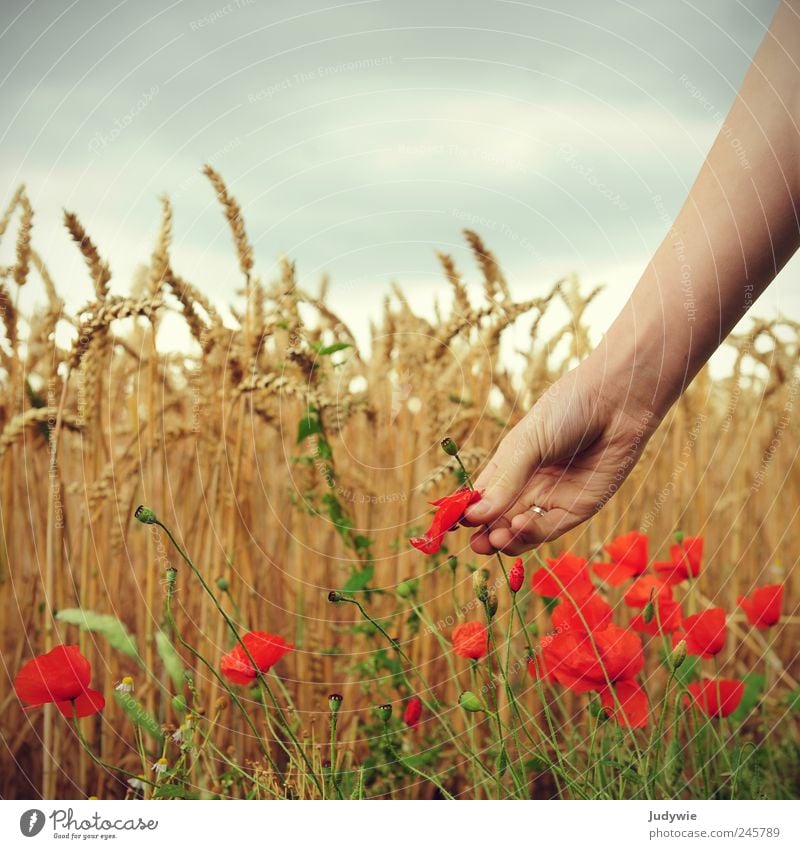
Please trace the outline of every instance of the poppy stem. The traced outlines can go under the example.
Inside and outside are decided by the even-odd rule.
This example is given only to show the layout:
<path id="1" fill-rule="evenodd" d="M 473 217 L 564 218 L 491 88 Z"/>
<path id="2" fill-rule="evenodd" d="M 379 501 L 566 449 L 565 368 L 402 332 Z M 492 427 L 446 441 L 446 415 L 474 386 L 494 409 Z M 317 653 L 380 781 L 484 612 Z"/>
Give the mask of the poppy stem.
<path id="1" fill-rule="evenodd" d="M 262 753 L 269 763 L 275 774 L 282 777 L 282 773 L 273 759 L 267 746 L 249 714 L 238 696 L 210 662 L 184 638 L 177 627 L 172 610 L 172 601 L 175 589 L 176 570 L 170 569 L 167 576 L 167 588 L 165 604 L 165 616 L 170 628 L 182 646 L 194 657 L 204 665 L 230 698 L 242 715 L 257 741 Z"/>
<path id="2" fill-rule="evenodd" d="M 391 637 L 386 631 L 374 618 L 370 616 L 362 605 L 356 600 L 337 593 L 335 603 L 344 602 L 355 605 L 359 610 L 364 618 L 374 626 L 387 640 L 407 666 L 408 670 L 412 670 L 423 686 L 429 698 L 426 705 L 447 734 L 451 742 L 460 755 L 468 760 L 475 755 L 471 752 L 465 752 L 452 729 L 447 722 L 440 714 L 438 708 L 438 701 L 430 685 L 422 674 L 412 662 L 400 646 L 397 640 Z M 407 671 L 403 669 L 403 675 L 404 681 L 409 690 L 414 690 L 410 682 Z M 479 761 L 481 768 L 491 777 L 491 772 L 482 761 Z"/>
<path id="3" fill-rule="evenodd" d="M 90 745 L 81 732 L 74 700 L 72 704 L 73 710 L 73 724 L 78 738 L 83 748 L 94 763 L 99 766 L 108 771 L 115 771 L 133 779 L 137 780 L 154 787 L 157 785 L 154 782 L 148 779 L 143 775 L 137 775 L 117 766 L 108 763 L 99 758 L 94 752 Z"/>
<path id="4" fill-rule="evenodd" d="M 235 639 L 241 647 L 256 673 L 256 676 L 272 702 L 284 727 L 308 770 L 308 775 L 312 780 L 321 795 L 323 788 L 305 751 L 301 746 L 285 715 L 247 646 L 243 641 L 235 624 L 224 609 L 196 566 L 188 555 L 179 544 L 171 532 L 156 516 L 151 514 L 148 523 L 158 525 L 166 534 L 182 558 L 190 568 L 224 620 Z"/>

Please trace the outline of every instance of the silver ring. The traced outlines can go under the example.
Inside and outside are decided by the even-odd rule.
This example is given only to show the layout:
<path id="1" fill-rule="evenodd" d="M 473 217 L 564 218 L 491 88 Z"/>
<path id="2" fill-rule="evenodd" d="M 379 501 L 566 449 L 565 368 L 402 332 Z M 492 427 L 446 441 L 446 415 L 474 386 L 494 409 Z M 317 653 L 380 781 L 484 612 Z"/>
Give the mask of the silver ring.
<path id="1" fill-rule="evenodd" d="M 547 511 L 541 507 L 536 505 L 533 505 L 528 509 L 540 517 L 544 517 Z"/>

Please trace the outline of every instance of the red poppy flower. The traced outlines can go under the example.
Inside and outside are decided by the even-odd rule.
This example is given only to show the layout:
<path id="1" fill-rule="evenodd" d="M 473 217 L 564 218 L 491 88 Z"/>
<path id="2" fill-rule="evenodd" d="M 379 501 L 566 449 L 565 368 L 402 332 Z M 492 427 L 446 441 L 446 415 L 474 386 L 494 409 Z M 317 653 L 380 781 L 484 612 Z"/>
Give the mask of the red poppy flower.
<path id="1" fill-rule="evenodd" d="M 431 503 L 437 508 L 430 527 L 423 537 L 414 537 L 410 539 L 411 545 L 426 554 L 435 554 L 440 550 L 445 534 L 455 526 L 461 519 L 467 507 L 479 501 L 481 497 L 479 492 L 467 489 L 461 489 L 456 492 Z"/>
<path id="2" fill-rule="evenodd" d="M 77 646 L 60 645 L 45 654 L 35 657 L 24 665 L 15 677 L 14 686 L 18 698 L 30 708 L 53 702 L 65 717 L 86 717 L 101 711 L 106 703 L 102 694 L 88 687 L 91 675 L 90 663 L 81 653 Z"/>
<path id="3" fill-rule="evenodd" d="M 408 701 L 405 708 L 403 719 L 404 722 L 409 728 L 416 729 L 420 722 L 423 706 L 422 700 L 419 696 L 413 695 Z"/>
<path id="4" fill-rule="evenodd" d="M 618 586 L 631 577 L 635 577 L 645 572 L 648 564 L 648 536 L 635 530 L 617 537 L 603 549 L 610 555 L 613 563 L 594 563 L 594 571 L 601 579 L 614 586 Z"/>
<path id="5" fill-rule="evenodd" d="M 534 591 L 543 596 L 550 598 L 566 595 L 575 598 L 581 597 L 594 590 L 589 573 L 587 560 L 565 551 L 555 559 L 547 558 L 548 567 L 542 567 L 534 572 L 532 578 L 532 587 Z"/>
<path id="6" fill-rule="evenodd" d="M 641 638 L 632 631 L 611 624 L 607 628 L 593 632 L 590 637 L 572 632 L 561 633 L 543 647 L 544 666 L 555 680 L 577 693 L 598 691 L 602 703 L 619 723 L 637 728 L 646 725 L 648 717 L 648 706 L 646 693 L 634 679 L 644 666 Z"/>
<path id="7" fill-rule="evenodd" d="M 651 592 L 654 597 L 673 599 L 672 591 L 670 587 L 657 577 L 647 575 L 640 578 L 633 582 L 624 595 L 623 600 L 629 607 L 638 608 L 642 608 L 646 606 L 650 600 Z"/>
<path id="8" fill-rule="evenodd" d="M 524 582 L 525 572 L 523 562 L 521 558 L 517 558 L 514 562 L 508 574 L 509 587 L 513 593 L 517 593 L 521 588 Z"/>
<path id="9" fill-rule="evenodd" d="M 645 623 L 643 613 L 636 616 L 632 619 L 630 627 L 634 630 L 652 635 L 665 635 L 680 629 L 682 625 L 682 614 L 680 604 L 671 598 L 656 596 L 654 599 L 655 615 L 649 623 Z"/>
<path id="10" fill-rule="evenodd" d="M 454 628 L 451 639 L 454 653 L 461 657 L 477 660 L 484 656 L 488 650 L 488 631 L 485 625 L 478 622 L 466 622 L 458 625 Z"/>
<path id="11" fill-rule="evenodd" d="M 255 667 L 240 644 L 238 644 L 221 658 L 221 671 L 224 676 L 236 684 L 250 684 L 257 678 L 258 672 L 265 673 L 279 660 L 287 653 L 293 650 L 294 646 L 288 643 L 281 637 L 262 632 L 249 632 L 242 637 L 242 641 L 247 648 L 255 663 Z"/>
<path id="12" fill-rule="evenodd" d="M 704 542 L 704 537 L 685 537 L 681 543 L 670 545 L 670 562 L 655 562 L 652 567 L 668 584 L 677 584 L 689 579 L 697 578 L 701 570 Z"/>
<path id="13" fill-rule="evenodd" d="M 684 695 L 684 704 L 687 708 L 692 704 L 709 717 L 726 717 L 737 710 L 744 694 L 744 682 L 737 680 L 722 678 L 691 683 L 686 688 L 692 696 Z"/>
<path id="14" fill-rule="evenodd" d="M 682 638 L 686 640 L 688 654 L 700 656 L 707 659 L 712 657 L 720 652 L 724 646 L 726 635 L 726 614 L 724 608 L 711 608 L 703 612 L 686 617 L 683 623 L 684 633 L 677 632 L 673 634 L 673 645 L 677 645 Z"/>
<path id="15" fill-rule="evenodd" d="M 552 623 L 555 628 L 561 631 L 573 630 L 585 634 L 589 631 L 601 630 L 606 628 L 612 623 L 612 607 L 596 592 L 592 592 L 574 601 L 564 598 L 561 602 L 553 611 L 552 618 Z"/>
<path id="16" fill-rule="evenodd" d="M 751 625 L 761 629 L 767 628 L 777 623 L 780 619 L 784 588 L 782 583 L 756 588 L 752 593 L 751 597 L 742 596 L 738 597 L 738 605 L 744 610 Z"/>

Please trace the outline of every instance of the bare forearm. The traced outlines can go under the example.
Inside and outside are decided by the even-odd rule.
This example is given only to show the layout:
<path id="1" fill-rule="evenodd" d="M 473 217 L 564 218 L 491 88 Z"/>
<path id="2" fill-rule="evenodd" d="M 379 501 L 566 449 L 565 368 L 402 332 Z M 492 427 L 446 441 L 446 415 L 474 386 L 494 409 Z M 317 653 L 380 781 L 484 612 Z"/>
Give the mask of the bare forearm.
<path id="1" fill-rule="evenodd" d="M 800 153 L 800 2 L 783 3 L 758 51 L 730 113 L 673 227 L 646 269 L 631 298 L 593 357 L 602 361 L 603 372 L 622 392 L 662 416 L 739 320 L 800 245 L 800 175 L 797 170 Z"/>

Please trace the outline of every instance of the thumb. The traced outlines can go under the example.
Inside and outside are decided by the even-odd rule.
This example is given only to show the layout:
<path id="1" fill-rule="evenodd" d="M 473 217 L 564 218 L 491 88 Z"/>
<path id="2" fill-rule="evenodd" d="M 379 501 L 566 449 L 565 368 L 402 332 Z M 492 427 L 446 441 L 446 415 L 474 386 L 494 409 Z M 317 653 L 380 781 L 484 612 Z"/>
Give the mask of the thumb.
<path id="1" fill-rule="evenodd" d="M 515 427 L 501 443 L 492 461 L 476 481 L 475 487 L 482 492 L 481 500 L 467 509 L 465 517 L 471 524 L 487 524 L 493 522 L 507 511 L 518 499 L 541 462 L 540 440 L 538 436 L 537 416 L 529 415 Z"/>

